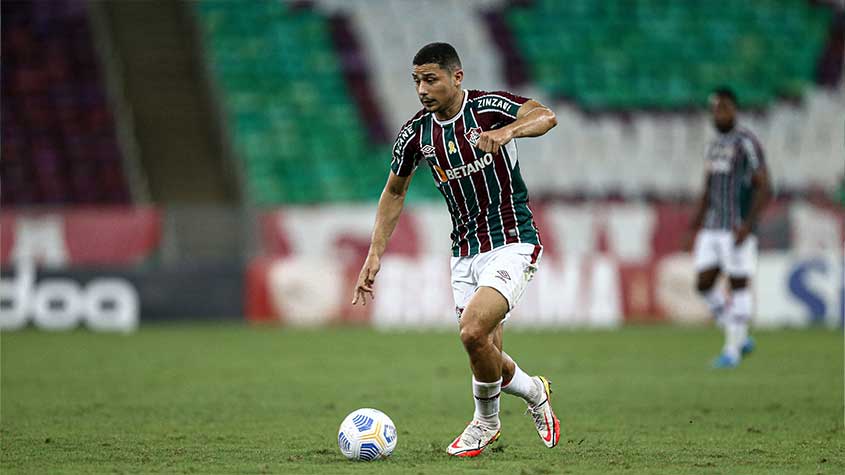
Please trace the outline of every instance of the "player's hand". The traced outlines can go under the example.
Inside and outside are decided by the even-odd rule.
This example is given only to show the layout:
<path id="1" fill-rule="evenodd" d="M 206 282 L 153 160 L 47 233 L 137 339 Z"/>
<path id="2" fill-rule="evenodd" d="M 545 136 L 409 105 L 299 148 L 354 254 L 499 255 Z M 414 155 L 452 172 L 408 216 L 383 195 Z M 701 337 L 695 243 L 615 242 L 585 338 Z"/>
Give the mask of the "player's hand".
<path id="1" fill-rule="evenodd" d="M 734 229 L 734 233 L 735 245 L 737 246 L 743 243 L 747 237 L 751 234 L 751 227 L 748 223 L 744 223 Z"/>
<path id="2" fill-rule="evenodd" d="M 500 148 L 510 142 L 513 137 L 509 128 L 503 128 L 494 130 L 482 132 L 477 142 L 476 147 L 482 151 L 494 154 L 498 152 Z"/>
<path id="3" fill-rule="evenodd" d="M 366 306 L 367 302 L 368 295 L 371 301 L 374 297 L 374 282 L 376 275 L 380 269 L 380 257 L 373 255 L 368 255 L 359 274 L 351 303 L 355 305 L 360 301 L 362 305 Z"/>

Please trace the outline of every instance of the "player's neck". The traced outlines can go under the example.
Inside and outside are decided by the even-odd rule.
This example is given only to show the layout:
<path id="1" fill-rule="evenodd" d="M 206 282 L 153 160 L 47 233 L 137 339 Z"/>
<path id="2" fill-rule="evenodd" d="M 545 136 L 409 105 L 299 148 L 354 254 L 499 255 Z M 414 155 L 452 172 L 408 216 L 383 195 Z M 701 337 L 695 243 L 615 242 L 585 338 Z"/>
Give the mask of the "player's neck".
<path id="1" fill-rule="evenodd" d="M 435 112 L 435 117 L 440 121 L 447 121 L 455 116 L 461 110 L 464 100 L 465 92 L 461 89 L 459 93 L 455 95 L 451 103 L 447 106 L 439 111 Z"/>
<path id="2" fill-rule="evenodd" d="M 736 127 L 736 123 L 737 122 L 733 121 L 728 124 L 720 126 L 721 125 L 716 125 L 716 128 L 719 133 L 723 134 L 727 134 L 733 131 Z"/>

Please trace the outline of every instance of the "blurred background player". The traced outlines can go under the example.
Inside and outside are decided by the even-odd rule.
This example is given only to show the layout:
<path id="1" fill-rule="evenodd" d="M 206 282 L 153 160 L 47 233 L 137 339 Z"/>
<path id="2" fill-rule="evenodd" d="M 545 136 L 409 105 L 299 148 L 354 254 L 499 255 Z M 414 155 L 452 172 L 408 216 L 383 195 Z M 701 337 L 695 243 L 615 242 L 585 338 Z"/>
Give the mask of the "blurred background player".
<path id="1" fill-rule="evenodd" d="M 694 253 L 698 292 L 703 296 L 717 323 L 724 331 L 725 339 L 721 354 L 712 362 L 715 368 L 732 368 L 739 364 L 742 357 L 753 350 L 754 342 L 748 334 L 748 325 L 754 308 L 749 283 L 755 272 L 758 245 L 755 230 L 762 211 L 769 202 L 771 195 L 770 182 L 762 148 L 758 139 L 747 129 L 736 124 L 738 102 L 735 93 L 728 87 L 719 87 L 710 96 L 711 113 L 718 136 L 708 145 L 705 160 L 706 179 L 704 190 L 691 223 L 691 231 L 696 234 Z M 730 300 L 716 283 L 721 272 L 728 276 L 730 287 Z"/>
<path id="2" fill-rule="evenodd" d="M 550 405 L 550 383 L 542 376 L 529 377 L 502 349 L 502 324 L 520 298 L 536 270 L 542 247 L 528 204 L 527 188 L 520 174 L 514 138 L 541 136 L 556 125 L 555 113 L 538 102 L 504 92 L 487 92 L 462 89 L 463 71 L 457 52 L 448 43 L 430 43 L 414 56 L 412 77 L 423 108 L 401 128 L 395 143 L 389 178 L 379 201 L 370 250 L 359 275 L 352 303 L 372 298 L 374 281 L 389 239 L 396 226 L 412 176 L 418 164 L 424 160 L 428 163 L 437 187 L 445 199 L 452 219 L 452 288 L 460 325 L 460 338 L 470 359 L 475 410 L 473 419 L 466 428 L 446 449 L 451 456 L 476 457 L 500 436 L 499 397 L 501 391 L 519 396 L 526 401 L 541 439 L 549 449 L 556 445 L 560 436 L 559 422 Z"/>

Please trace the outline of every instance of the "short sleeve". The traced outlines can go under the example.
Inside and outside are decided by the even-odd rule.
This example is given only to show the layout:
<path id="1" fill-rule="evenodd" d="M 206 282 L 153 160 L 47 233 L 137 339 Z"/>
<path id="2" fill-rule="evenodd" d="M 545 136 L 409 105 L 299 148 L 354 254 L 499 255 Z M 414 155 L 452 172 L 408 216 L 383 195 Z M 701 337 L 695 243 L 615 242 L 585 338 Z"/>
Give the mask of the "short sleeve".
<path id="1" fill-rule="evenodd" d="M 530 99 L 504 91 L 494 91 L 492 92 L 482 92 L 479 97 L 475 99 L 477 102 L 477 112 L 480 114 L 495 114 L 499 116 L 501 120 L 508 124 L 516 119 L 518 111 L 523 104 Z"/>
<path id="2" fill-rule="evenodd" d="M 417 166 L 420 160 L 420 156 L 418 142 L 418 129 L 414 127 L 414 123 L 409 121 L 400 131 L 397 137 L 392 150 L 391 170 L 398 176 L 404 177 L 411 175 Z"/>
<path id="3" fill-rule="evenodd" d="M 753 136 L 747 135 L 740 138 L 740 146 L 743 153 L 747 160 L 751 170 L 755 172 L 765 167 L 765 160 L 762 148 L 757 140 Z"/>

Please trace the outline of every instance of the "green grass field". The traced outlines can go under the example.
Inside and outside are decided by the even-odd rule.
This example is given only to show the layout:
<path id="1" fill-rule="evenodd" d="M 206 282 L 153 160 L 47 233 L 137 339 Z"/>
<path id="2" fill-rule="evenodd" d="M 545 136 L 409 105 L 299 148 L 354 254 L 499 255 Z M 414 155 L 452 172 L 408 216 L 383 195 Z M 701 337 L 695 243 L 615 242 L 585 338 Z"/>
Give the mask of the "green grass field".
<path id="1" fill-rule="evenodd" d="M 30 331 L 2 334 L 2 393 L 0 473 L 17 473 L 390 473 L 425 474 L 494 472 L 503 474 L 602 473 L 845 473 L 845 434 L 843 430 L 843 336 L 837 331 L 760 332 L 757 352 L 737 370 L 717 372 L 707 366 L 722 342 L 716 330 L 639 326 L 615 332 L 506 333 L 505 347 L 527 371 L 547 375 L 555 384 L 554 405 L 565 429 L 559 447 L 547 450 L 538 438 L 522 402 L 508 395 L 502 401 L 503 438 L 476 460 L 450 459 L 444 447 L 461 431 L 473 412 L 468 367 L 457 337 L 450 333 L 381 333 L 365 329 L 299 330 L 229 326 L 147 326 L 132 336 L 93 334 L 84 330 L 64 335 Z M 399 428 L 398 446 L 392 458 L 372 463 L 349 462 L 340 455 L 335 441 L 339 423 L 352 409 L 370 406 L 388 412 Z"/>

